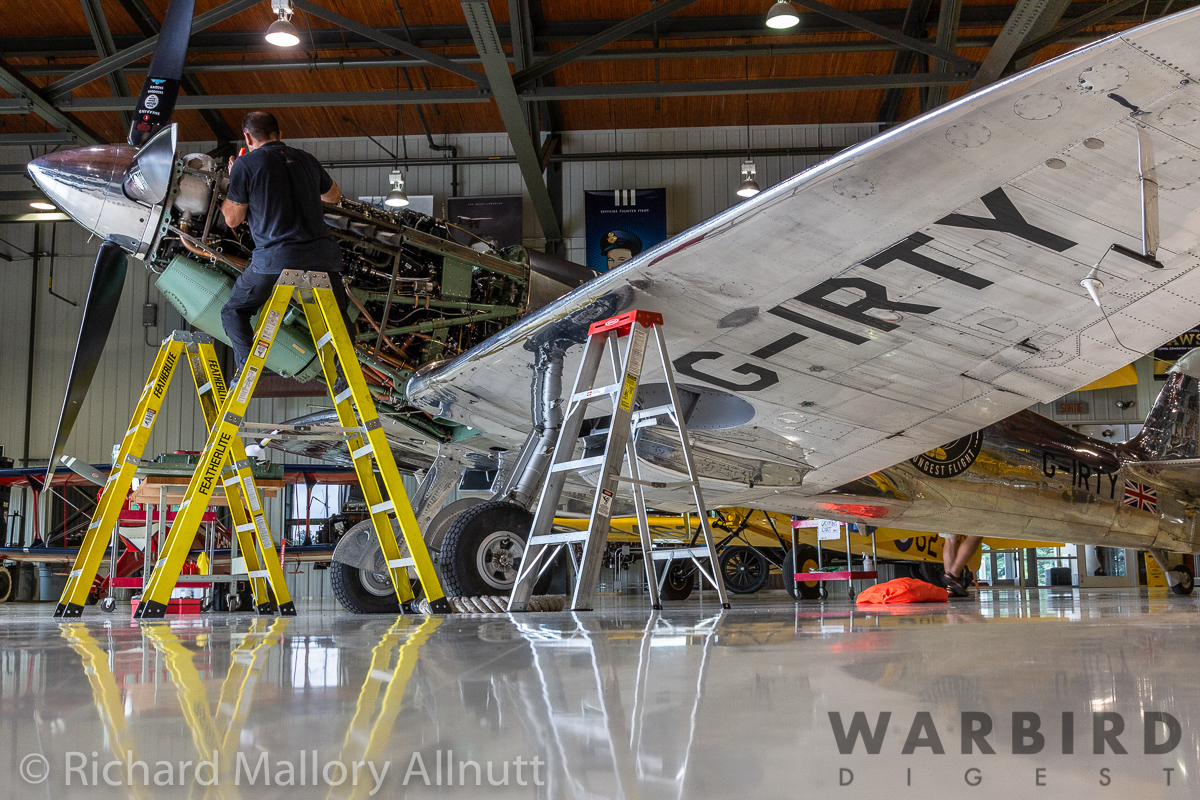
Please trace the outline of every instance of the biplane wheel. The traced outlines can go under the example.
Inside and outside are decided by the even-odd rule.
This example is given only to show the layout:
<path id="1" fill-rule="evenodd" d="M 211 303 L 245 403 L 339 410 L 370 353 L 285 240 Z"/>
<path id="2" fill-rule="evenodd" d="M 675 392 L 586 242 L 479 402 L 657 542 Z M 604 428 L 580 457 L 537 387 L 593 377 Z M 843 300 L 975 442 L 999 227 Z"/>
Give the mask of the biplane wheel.
<path id="1" fill-rule="evenodd" d="M 728 591 L 739 594 L 751 594 L 760 590 L 767 580 L 769 571 L 769 563 L 766 558 L 753 548 L 746 546 L 734 546 L 724 548 L 719 559 L 722 578 Z"/>
<path id="2" fill-rule="evenodd" d="M 1185 564 L 1180 563 L 1173 568 L 1181 577 L 1181 581 L 1170 588 L 1175 594 L 1183 596 L 1188 596 L 1192 595 L 1194 588 L 1194 575 L 1192 569 Z"/>
<path id="3" fill-rule="evenodd" d="M 793 599 L 817 599 L 825 595 L 822 591 L 823 587 L 821 581 L 803 581 L 796 583 L 794 590 L 792 577 L 795 573 L 813 571 L 818 568 L 817 550 L 810 545 L 803 544 L 798 547 L 799 552 L 798 567 L 796 566 L 793 552 L 789 551 L 785 556 L 782 567 L 784 587 Z"/>
<path id="4" fill-rule="evenodd" d="M 691 565 L 689 560 L 684 559 L 656 564 L 656 576 L 661 577 L 663 568 L 668 569 L 666 578 L 662 583 L 660 591 L 660 599 L 674 601 L 687 599 L 693 591 L 695 580 L 694 571 L 689 568 Z M 665 568 L 663 564 L 670 564 Z"/>

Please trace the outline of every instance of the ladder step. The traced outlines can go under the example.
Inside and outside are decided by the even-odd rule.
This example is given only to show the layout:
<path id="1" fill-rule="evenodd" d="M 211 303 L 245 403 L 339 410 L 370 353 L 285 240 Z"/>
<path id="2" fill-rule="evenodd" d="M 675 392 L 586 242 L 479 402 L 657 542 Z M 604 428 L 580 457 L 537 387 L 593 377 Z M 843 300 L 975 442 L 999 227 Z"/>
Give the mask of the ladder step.
<path id="1" fill-rule="evenodd" d="M 635 422 L 663 415 L 671 415 L 675 412 L 670 404 L 666 404 L 658 406 L 634 411 L 631 418 Z"/>
<path id="2" fill-rule="evenodd" d="M 573 394 L 571 398 L 572 403 L 584 400 L 589 400 L 604 396 L 609 396 L 613 395 L 621 388 L 621 384 L 612 384 L 595 388 Z"/>
<path id="3" fill-rule="evenodd" d="M 415 567 L 415 560 L 410 557 L 406 558 L 402 558 L 390 560 L 386 563 L 389 568 L 398 568 Z"/>
<path id="4" fill-rule="evenodd" d="M 395 506 L 391 500 L 386 500 L 384 501 L 370 506 L 370 513 L 373 514 L 381 512 L 390 512 L 394 510 Z"/>
<path id="5" fill-rule="evenodd" d="M 622 476 L 615 476 L 615 480 L 658 489 L 670 489 L 696 485 L 697 481 L 682 481 L 670 482 L 648 481 Z"/>
<path id="6" fill-rule="evenodd" d="M 584 458 L 560 463 L 552 466 L 551 471 L 553 473 L 581 470 L 604 465 L 605 455 L 601 455 L 588 458 Z"/>
<path id="7" fill-rule="evenodd" d="M 357 459 L 363 456 L 368 455 L 373 453 L 373 447 L 369 442 L 362 447 L 351 452 L 352 459 Z"/>
<path id="8" fill-rule="evenodd" d="M 571 532 L 554 533 L 531 537 L 528 546 L 540 544 L 556 544 L 580 542 L 586 541 L 589 537 L 589 531 L 569 531 Z"/>
<path id="9" fill-rule="evenodd" d="M 671 560 L 683 556 L 702 558 L 709 558 L 709 552 L 707 546 L 701 546 L 697 547 L 671 548 L 660 550 L 656 550 L 652 551 L 652 558 L 657 561 Z"/>

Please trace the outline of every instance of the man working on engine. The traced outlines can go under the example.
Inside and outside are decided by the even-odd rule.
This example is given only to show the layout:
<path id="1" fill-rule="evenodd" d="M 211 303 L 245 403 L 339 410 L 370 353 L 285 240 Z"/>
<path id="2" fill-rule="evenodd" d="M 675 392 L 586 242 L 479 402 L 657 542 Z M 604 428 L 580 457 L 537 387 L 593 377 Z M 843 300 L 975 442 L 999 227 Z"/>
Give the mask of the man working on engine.
<path id="1" fill-rule="evenodd" d="M 349 323 L 345 316 L 346 297 L 341 275 L 341 250 L 324 222 L 322 202 L 337 202 L 342 197 L 337 185 L 312 154 L 283 144 L 275 116 L 258 110 L 245 116 L 242 127 L 248 153 L 230 162 L 230 182 L 222 213 L 231 230 L 248 220 L 255 246 L 250 263 L 236 282 L 222 312 L 223 328 L 234 350 L 238 372 L 248 356 L 254 339 L 251 318 L 270 297 L 280 273 L 285 269 L 330 272 L 330 281 L 348 329 Z"/>

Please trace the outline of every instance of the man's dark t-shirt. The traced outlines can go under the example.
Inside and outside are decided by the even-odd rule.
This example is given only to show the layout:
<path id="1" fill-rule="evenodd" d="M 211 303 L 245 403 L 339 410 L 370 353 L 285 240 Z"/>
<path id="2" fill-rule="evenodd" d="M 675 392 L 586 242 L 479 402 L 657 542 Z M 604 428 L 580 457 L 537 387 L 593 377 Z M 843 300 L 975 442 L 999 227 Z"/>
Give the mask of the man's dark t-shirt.
<path id="1" fill-rule="evenodd" d="M 312 154 L 273 140 L 236 159 L 230 173 L 228 200 L 248 206 L 247 218 L 255 244 L 250 268 L 258 273 L 277 274 L 286 269 L 336 271 L 341 269 L 341 252 L 336 240 L 330 234 L 324 221 L 321 195 L 332 187 L 333 180 Z"/>

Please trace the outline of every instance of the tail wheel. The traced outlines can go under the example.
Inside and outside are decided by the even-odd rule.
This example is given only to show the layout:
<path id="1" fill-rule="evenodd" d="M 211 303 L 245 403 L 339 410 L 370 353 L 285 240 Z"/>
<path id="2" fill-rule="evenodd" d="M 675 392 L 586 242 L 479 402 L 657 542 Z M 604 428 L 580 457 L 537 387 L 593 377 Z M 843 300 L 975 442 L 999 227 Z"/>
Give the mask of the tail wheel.
<path id="1" fill-rule="evenodd" d="M 782 568 L 785 588 L 793 599 L 818 599 L 822 594 L 821 581 L 803 581 L 793 584 L 793 574 L 814 571 L 818 569 L 817 549 L 807 544 L 798 547 L 798 553 L 789 552 L 785 557 Z"/>
<path id="2" fill-rule="evenodd" d="M 766 558 L 753 548 L 746 546 L 725 547 L 719 559 L 722 576 L 727 590 L 739 594 L 751 594 L 760 590 L 767 580 L 769 571 L 769 563 Z"/>
<path id="3" fill-rule="evenodd" d="M 1181 578 L 1180 582 L 1171 587 L 1173 592 L 1178 595 L 1188 596 L 1192 595 L 1194 588 L 1194 574 L 1191 568 L 1182 563 L 1172 568 Z"/>
<path id="4" fill-rule="evenodd" d="M 695 574 L 688 559 L 656 563 L 656 576 L 661 578 L 663 568 L 667 569 L 666 578 L 662 582 L 660 590 L 660 599 L 674 601 L 687 599 L 693 591 L 695 580 Z"/>
<path id="5" fill-rule="evenodd" d="M 7 602 L 11 597 L 13 590 L 13 584 L 12 575 L 6 567 L 0 567 L 0 603 Z"/>

